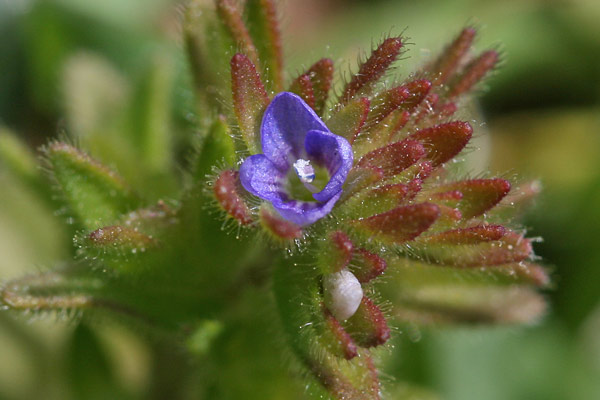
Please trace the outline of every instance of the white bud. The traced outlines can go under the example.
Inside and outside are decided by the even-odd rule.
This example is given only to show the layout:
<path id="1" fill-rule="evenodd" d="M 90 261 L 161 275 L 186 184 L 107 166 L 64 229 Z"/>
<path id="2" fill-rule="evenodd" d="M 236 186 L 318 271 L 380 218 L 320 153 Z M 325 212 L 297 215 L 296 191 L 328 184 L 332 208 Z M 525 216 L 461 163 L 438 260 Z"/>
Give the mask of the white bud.
<path id="1" fill-rule="evenodd" d="M 338 272 L 327 275 L 323 279 L 323 286 L 326 306 L 336 318 L 341 321 L 348 319 L 355 313 L 359 306 L 363 297 L 363 293 L 361 285 L 357 278 L 349 270 L 343 270 Z"/>

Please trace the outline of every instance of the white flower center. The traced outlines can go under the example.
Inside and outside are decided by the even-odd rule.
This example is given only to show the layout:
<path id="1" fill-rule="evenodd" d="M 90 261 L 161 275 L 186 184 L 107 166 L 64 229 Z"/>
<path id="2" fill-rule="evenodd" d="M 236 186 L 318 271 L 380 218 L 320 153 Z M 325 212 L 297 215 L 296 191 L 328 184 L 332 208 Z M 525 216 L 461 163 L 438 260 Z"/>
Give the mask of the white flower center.
<path id="1" fill-rule="evenodd" d="M 314 181 L 315 177 L 315 173 L 314 169 L 309 160 L 299 159 L 293 164 L 293 166 L 299 178 L 302 183 L 310 183 Z"/>

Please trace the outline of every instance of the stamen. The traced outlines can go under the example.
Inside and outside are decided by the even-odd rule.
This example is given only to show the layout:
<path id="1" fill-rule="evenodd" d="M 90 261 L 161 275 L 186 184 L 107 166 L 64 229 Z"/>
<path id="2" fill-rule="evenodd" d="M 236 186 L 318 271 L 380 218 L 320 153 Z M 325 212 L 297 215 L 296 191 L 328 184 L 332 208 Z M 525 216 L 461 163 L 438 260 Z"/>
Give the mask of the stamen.
<path id="1" fill-rule="evenodd" d="M 315 178 L 315 172 L 309 160 L 298 159 L 293 165 L 300 180 L 304 184 L 313 182 Z"/>

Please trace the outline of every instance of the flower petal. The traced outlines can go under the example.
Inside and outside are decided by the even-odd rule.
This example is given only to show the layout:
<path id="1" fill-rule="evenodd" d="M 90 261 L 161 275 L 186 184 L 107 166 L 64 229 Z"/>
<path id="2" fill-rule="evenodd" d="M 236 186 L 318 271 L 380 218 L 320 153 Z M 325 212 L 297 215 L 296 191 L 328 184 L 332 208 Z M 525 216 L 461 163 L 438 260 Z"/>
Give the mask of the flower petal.
<path id="1" fill-rule="evenodd" d="M 277 201 L 280 202 L 287 198 L 286 194 L 283 192 L 283 188 L 281 182 L 285 175 L 263 154 L 258 154 L 246 158 L 240 168 L 240 180 L 243 187 L 249 192 L 265 200 L 273 202 Z"/>
<path id="2" fill-rule="evenodd" d="M 341 190 L 326 202 L 322 203 L 298 201 L 294 200 L 273 201 L 272 204 L 282 217 L 301 226 L 310 225 L 330 213 L 333 207 L 341 195 Z"/>
<path id="3" fill-rule="evenodd" d="M 314 162 L 322 166 L 326 167 L 330 175 L 330 180 L 320 192 L 313 194 L 313 197 L 320 202 L 326 202 L 333 196 L 341 191 L 343 185 L 353 164 L 353 156 L 352 147 L 346 139 L 326 131 L 312 130 L 306 134 L 305 147 L 306 152 Z"/>
<path id="4" fill-rule="evenodd" d="M 314 111 L 297 95 L 289 92 L 283 92 L 274 97 L 264 113 L 261 129 L 262 150 L 265 156 L 281 170 L 287 171 L 293 161 L 303 157 L 305 153 L 304 148 L 306 133 L 311 130 L 329 131 Z"/>

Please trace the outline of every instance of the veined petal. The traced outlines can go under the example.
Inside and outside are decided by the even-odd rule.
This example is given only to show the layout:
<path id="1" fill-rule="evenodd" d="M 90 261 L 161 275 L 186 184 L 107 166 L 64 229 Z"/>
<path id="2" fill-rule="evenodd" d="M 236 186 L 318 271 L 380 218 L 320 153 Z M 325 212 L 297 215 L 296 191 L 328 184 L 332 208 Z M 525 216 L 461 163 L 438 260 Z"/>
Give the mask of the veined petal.
<path id="1" fill-rule="evenodd" d="M 247 157 L 240 168 L 240 180 L 243 187 L 249 192 L 265 200 L 273 202 L 277 201 L 282 202 L 286 197 L 281 182 L 285 175 L 285 173 L 281 171 L 263 154 L 259 154 Z"/>
<path id="2" fill-rule="evenodd" d="M 296 224 L 302 226 L 310 225 L 330 213 L 333 207 L 341 195 L 341 190 L 339 192 L 323 203 L 299 201 L 295 200 L 279 201 L 272 201 L 272 205 L 280 214 L 283 218 Z"/>
<path id="3" fill-rule="evenodd" d="M 341 191 L 343 185 L 353 164 L 353 153 L 352 148 L 348 141 L 344 138 L 328 132 L 312 130 L 306 134 L 305 147 L 306 152 L 311 159 L 328 170 L 330 175 L 330 180 L 320 192 L 313 194 L 313 197 L 320 202 L 325 202 L 337 193 Z"/>
<path id="4" fill-rule="evenodd" d="M 264 114 L 261 127 L 261 133 L 262 149 L 265 156 L 281 170 L 287 170 L 294 160 L 304 157 L 305 153 L 304 147 L 306 135 L 310 130 L 329 131 L 314 111 L 298 95 L 288 92 L 282 92 L 276 96 L 268 106 Z"/>

